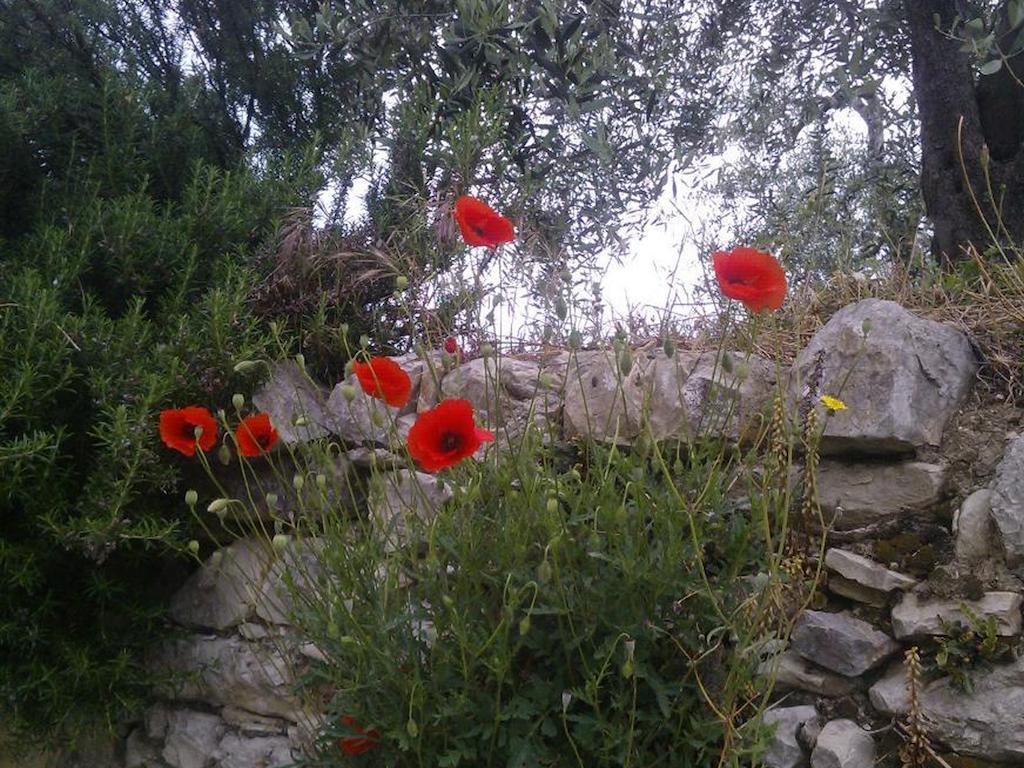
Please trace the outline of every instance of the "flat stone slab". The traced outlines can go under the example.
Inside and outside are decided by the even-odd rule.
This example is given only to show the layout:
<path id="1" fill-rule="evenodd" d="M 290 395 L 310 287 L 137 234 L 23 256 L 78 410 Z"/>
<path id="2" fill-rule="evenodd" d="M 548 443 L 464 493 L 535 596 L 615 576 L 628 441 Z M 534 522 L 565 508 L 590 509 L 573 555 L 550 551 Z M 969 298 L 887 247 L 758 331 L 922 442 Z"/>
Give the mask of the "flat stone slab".
<path id="1" fill-rule="evenodd" d="M 828 722 L 821 730 L 811 757 L 811 768 L 874 768 L 876 748 L 873 737 L 852 720 L 841 719 Z"/>
<path id="2" fill-rule="evenodd" d="M 1003 545 L 1008 565 L 1019 569 L 1024 563 L 1024 434 L 1011 442 L 996 470 L 991 489 L 990 503 L 991 517 L 998 529 Z"/>
<path id="3" fill-rule="evenodd" d="M 772 740 L 763 757 L 763 763 L 766 768 L 800 768 L 808 764 L 808 756 L 799 741 L 799 732 L 805 723 L 818 723 L 818 715 L 815 707 L 809 705 L 788 707 L 773 707 L 765 711 L 762 718 L 765 724 L 776 726 Z"/>
<path id="4" fill-rule="evenodd" d="M 907 593 L 892 611 L 892 624 L 894 635 L 900 639 L 928 636 L 939 636 L 948 634 L 944 625 L 959 624 L 970 626 L 968 615 L 963 611 L 964 606 L 982 620 L 995 617 L 997 624 L 997 633 L 1003 637 L 1021 634 L 1021 595 L 1011 592 L 988 592 L 978 601 L 935 598 L 931 599 L 921 597 L 915 593 Z"/>
<path id="5" fill-rule="evenodd" d="M 764 662 L 758 669 L 759 674 L 769 677 L 774 676 L 776 690 L 800 690 L 828 697 L 838 697 L 847 695 L 857 688 L 855 681 L 819 667 L 804 658 L 792 650 L 787 650 L 777 656 Z"/>
<path id="6" fill-rule="evenodd" d="M 885 593 L 898 590 L 905 591 L 913 588 L 917 583 L 916 579 L 889 569 L 873 560 L 855 553 L 831 547 L 826 553 L 825 564 L 828 569 L 851 581 L 870 589 Z"/>
<path id="7" fill-rule="evenodd" d="M 892 463 L 843 462 L 823 459 L 818 468 L 817 479 L 818 499 L 826 522 L 832 521 L 836 530 L 848 531 L 898 520 L 909 514 L 927 513 L 942 499 L 947 474 L 945 465 L 913 461 L 899 461 Z"/>

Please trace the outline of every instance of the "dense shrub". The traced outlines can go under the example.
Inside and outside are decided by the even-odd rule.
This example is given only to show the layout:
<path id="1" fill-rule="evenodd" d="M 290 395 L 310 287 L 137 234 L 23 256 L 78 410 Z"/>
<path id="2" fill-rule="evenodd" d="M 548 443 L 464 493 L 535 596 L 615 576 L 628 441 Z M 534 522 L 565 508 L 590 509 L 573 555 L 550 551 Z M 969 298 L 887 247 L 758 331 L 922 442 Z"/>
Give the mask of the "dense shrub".
<path id="1" fill-rule="evenodd" d="M 159 557 L 180 549 L 187 536 L 178 498 L 178 467 L 155 437 L 158 410 L 196 398 L 231 394 L 234 361 L 266 354 L 272 339 L 267 320 L 255 318 L 247 305 L 258 255 L 287 207 L 304 202 L 318 181 L 308 158 L 264 158 L 261 172 L 251 171 L 240 154 L 223 153 L 215 135 L 203 130 L 192 113 L 200 87 L 184 83 L 177 102 L 120 72 L 97 52 L 94 70 L 85 74 L 56 50 L 53 65 L 29 54 L 15 58 L 5 47 L 0 94 L 0 177 L 11 180 L 0 200 L 0 367 L 0 715 L 9 731 L 58 731 L 65 736 L 125 709 L 142 689 L 141 648 L 157 628 L 173 562 Z"/>

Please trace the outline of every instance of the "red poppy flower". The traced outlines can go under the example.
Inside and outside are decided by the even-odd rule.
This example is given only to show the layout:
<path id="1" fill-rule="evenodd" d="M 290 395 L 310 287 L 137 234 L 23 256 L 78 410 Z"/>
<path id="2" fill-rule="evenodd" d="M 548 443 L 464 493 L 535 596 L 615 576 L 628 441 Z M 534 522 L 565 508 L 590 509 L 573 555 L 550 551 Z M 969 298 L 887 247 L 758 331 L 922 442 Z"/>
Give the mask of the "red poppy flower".
<path id="1" fill-rule="evenodd" d="M 457 342 L 454 337 L 449 336 L 445 339 L 444 344 L 444 349 L 448 354 L 453 355 L 457 354 L 459 350 Z"/>
<path id="2" fill-rule="evenodd" d="M 337 742 L 340 749 L 348 755 L 357 756 L 366 752 L 378 745 L 380 734 L 376 729 L 364 730 L 351 715 L 345 715 L 340 720 L 341 724 L 351 729 L 357 735 L 340 738 Z"/>
<path id="3" fill-rule="evenodd" d="M 408 437 L 408 446 L 410 454 L 425 471 L 432 472 L 454 465 L 477 451 L 483 442 L 494 441 L 494 436 L 491 432 L 476 427 L 471 402 L 463 399 L 451 399 L 443 401 L 436 407 L 421 414 L 411 428 Z"/>
<path id="4" fill-rule="evenodd" d="M 184 408 L 163 410 L 160 415 L 159 426 L 159 433 L 164 444 L 170 448 L 190 457 L 194 455 L 197 444 L 201 451 L 208 451 L 215 445 L 218 433 L 217 422 L 208 409 L 196 406 L 190 406 Z M 197 427 L 203 430 L 197 439 L 196 433 Z"/>
<path id="5" fill-rule="evenodd" d="M 239 453 L 246 457 L 257 457 L 269 451 L 278 440 L 278 433 L 272 424 L 268 414 L 264 413 L 258 413 L 247 417 L 241 422 L 235 433 Z"/>
<path id="6" fill-rule="evenodd" d="M 354 362 L 353 369 L 364 391 L 372 397 L 382 400 L 392 407 L 401 407 L 406 404 L 410 396 L 412 386 L 410 378 L 406 372 L 396 363 L 392 359 L 384 357 L 374 357 L 368 363 Z"/>
<path id="7" fill-rule="evenodd" d="M 785 273 L 778 261 L 771 255 L 746 247 L 739 247 L 730 252 L 717 252 L 713 254 L 714 270 L 722 293 L 728 297 L 740 301 L 752 312 L 778 309 L 782 305 L 786 292 L 787 286 Z"/>
<path id="8" fill-rule="evenodd" d="M 481 200 L 470 196 L 461 196 L 455 202 L 454 216 L 460 227 L 465 242 L 471 246 L 486 246 L 494 248 L 503 243 L 514 240 L 514 228 L 512 222 L 499 214 Z"/>

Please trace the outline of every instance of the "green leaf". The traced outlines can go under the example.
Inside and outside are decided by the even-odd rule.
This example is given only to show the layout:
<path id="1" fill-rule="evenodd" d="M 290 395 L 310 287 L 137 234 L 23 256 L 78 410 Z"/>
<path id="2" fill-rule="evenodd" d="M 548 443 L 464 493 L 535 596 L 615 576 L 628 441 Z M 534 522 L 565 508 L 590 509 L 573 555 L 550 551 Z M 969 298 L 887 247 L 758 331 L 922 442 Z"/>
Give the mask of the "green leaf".
<path id="1" fill-rule="evenodd" d="M 982 75 L 992 75 L 999 71 L 1002 67 L 1002 59 L 992 59 L 986 62 L 979 67 L 979 70 Z"/>

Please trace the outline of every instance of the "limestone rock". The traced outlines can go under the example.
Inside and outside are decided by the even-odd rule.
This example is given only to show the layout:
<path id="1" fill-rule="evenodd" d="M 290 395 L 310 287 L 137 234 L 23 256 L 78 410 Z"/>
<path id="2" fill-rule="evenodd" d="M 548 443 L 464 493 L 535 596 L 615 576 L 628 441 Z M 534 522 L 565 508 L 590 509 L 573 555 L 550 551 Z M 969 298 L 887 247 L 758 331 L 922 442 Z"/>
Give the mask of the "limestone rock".
<path id="1" fill-rule="evenodd" d="M 980 601 L 956 600 L 936 598 L 931 599 L 921 598 L 917 593 L 909 593 L 892 609 L 892 624 L 894 635 L 900 639 L 915 637 L 944 635 L 943 622 L 950 624 L 960 623 L 968 627 L 969 622 L 961 607 L 965 605 L 983 620 L 994 616 L 997 621 L 997 634 L 1005 637 L 1019 634 L 1021 630 L 1021 611 L 1022 599 L 1020 595 L 1012 592 L 987 592 Z"/>
<path id="2" fill-rule="evenodd" d="M 202 712 L 182 709 L 169 711 L 167 729 L 161 756 L 172 768 L 207 768 L 209 758 L 217 747 L 226 730 L 226 725 L 218 716 Z"/>
<path id="3" fill-rule="evenodd" d="M 811 768 L 873 768 L 875 761 L 875 744 L 872 736 L 850 719 L 832 720 L 822 728 L 811 756 Z"/>
<path id="4" fill-rule="evenodd" d="M 848 463 L 830 460 L 820 462 L 817 475 L 818 496 L 825 522 L 834 521 L 835 530 L 847 531 L 902 519 L 905 515 L 926 512 L 941 499 L 946 482 L 946 469 L 945 465 L 911 461 L 886 464 L 864 463 Z"/>
<path id="5" fill-rule="evenodd" d="M 293 360 L 272 365 L 269 378 L 252 396 L 253 405 L 259 410 L 268 414 L 282 442 L 288 444 L 300 443 L 324 436 L 328 431 L 325 424 L 329 423 L 325 410 L 328 394 L 326 389 L 314 383 Z"/>
<path id="6" fill-rule="evenodd" d="M 566 437 L 589 436 L 598 440 L 628 442 L 636 438 L 648 422 L 654 439 L 690 440 L 702 434 L 736 439 L 758 428 L 770 397 L 775 378 L 774 366 L 763 358 L 728 352 L 729 362 L 723 364 L 717 353 L 679 351 L 670 358 L 659 350 L 634 356 L 632 367 L 627 375 L 621 376 L 614 351 L 579 352 L 568 368 L 564 412 Z"/>
<path id="7" fill-rule="evenodd" d="M 970 494 L 962 503 L 954 518 L 953 531 L 956 538 L 955 551 L 957 560 L 966 564 L 976 564 L 988 560 L 999 547 L 998 536 L 991 512 L 991 491 L 987 489 L 979 489 Z"/>
<path id="8" fill-rule="evenodd" d="M 166 643 L 155 656 L 154 664 L 161 673 L 171 673 L 175 679 L 160 687 L 160 694 L 171 699 L 200 701 L 215 705 L 231 705 L 259 714 L 294 720 L 300 703 L 291 690 L 295 677 L 293 665 L 274 648 L 259 646 L 236 637 L 217 637 L 195 635 Z"/>
<path id="9" fill-rule="evenodd" d="M 135 728 L 129 734 L 125 741 L 124 752 L 124 768 L 163 768 L 166 764 L 161 760 L 159 747 L 148 740 L 143 729 Z"/>
<path id="10" fill-rule="evenodd" d="M 866 587 L 855 581 L 834 573 L 829 576 L 827 584 L 829 592 L 843 597 L 878 608 L 885 607 L 888 601 L 888 594 L 883 592 Z"/>
<path id="11" fill-rule="evenodd" d="M 286 625 L 290 623 L 297 607 L 296 600 L 314 600 L 321 593 L 323 575 L 319 556 L 322 550 L 322 540 L 312 537 L 290 538 L 282 551 L 278 553 L 264 581 L 256 606 L 256 616 L 272 624 Z"/>
<path id="12" fill-rule="evenodd" d="M 953 687 L 948 676 L 920 683 L 918 691 L 922 713 L 929 725 L 929 734 L 934 741 L 942 743 L 959 754 L 1015 764 L 1024 763 L 1024 730 L 1020 727 L 1024 719 L 1024 658 L 1019 658 L 1011 663 L 971 672 L 972 689 L 968 693 Z M 903 663 L 895 663 L 868 692 L 872 707 L 885 714 L 903 716 L 909 709 L 906 669 Z"/>
<path id="13" fill-rule="evenodd" d="M 856 677 L 875 667 L 899 650 L 899 646 L 887 635 L 866 622 L 846 613 L 830 613 L 819 611 L 805 611 L 801 616 L 792 634 L 791 642 L 793 650 L 806 659 L 848 677 Z"/>
<path id="14" fill-rule="evenodd" d="M 224 707 L 220 713 L 221 718 L 230 726 L 239 730 L 248 735 L 282 735 L 286 733 L 290 724 L 287 720 L 259 715 L 230 705 Z"/>
<path id="15" fill-rule="evenodd" d="M 237 541 L 219 550 L 219 554 L 208 559 L 186 582 L 171 600 L 170 617 L 181 625 L 224 631 L 245 621 L 252 613 L 271 559 L 265 543 L 252 538 Z"/>
<path id="16" fill-rule="evenodd" d="M 828 419 L 821 446 L 824 452 L 861 453 L 912 452 L 924 446 L 938 446 L 947 423 L 971 387 L 978 365 L 968 338 L 954 328 L 916 316 L 894 302 L 867 298 L 840 310 L 820 329 L 795 361 L 794 397 L 815 400 L 825 394 L 840 397 L 848 407 Z M 870 322 L 870 331 L 865 337 L 864 322 Z M 820 370 L 820 379 L 815 383 L 816 370 Z M 815 382 L 814 391 L 804 391 Z"/>
<path id="17" fill-rule="evenodd" d="M 889 593 L 896 590 L 907 591 L 916 585 L 916 580 L 906 575 L 893 571 L 866 557 L 841 549 L 831 548 L 826 553 L 825 564 L 827 568 L 845 578 L 867 588 L 883 593 Z"/>
<path id="18" fill-rule="evenodd" d="M 429 474 L 407 470 L 400 470 L 385 476 L 378 476 L 371 488 L 368 505 L 371 518 L 375 521 L 388 549 L 397 549 L 410 543 L 414 527 L 429 524 L 440 508 L 453 494 L 451 488 L 439 478 Z"/>
<path id="19" fill-rule="evenodd" d="M 817 723 L 818 717 L 815 707 L 808 706 L 774 707 L 764 712 L 763 723 L 776 726 L 773 738 L 763 758 L 763 763 L 766 768 L 799 768 L 807 765 L 807 757 L 798 739 L 799 730 L 807 722 Z"/>
<path id="20" fill-rule="evenodd" d="M 479 422 L 488 428 L 502 431 L 509 436 L 521 436 L 530 424 L 547 437 L 555 426 L 555 417 L 561 404 L 555 383 L 542 375 L 542 367 L 538 362 L 507 357 L 490 356 L 467 361 L 446 374 L 441 383 L 442 395 L 446 398 L 464 398 L 472 403 Z"/>
<path id="21" fill-rule="evenodd" d="M 228 733 L 222 739 L 213 753 L 217 768 L 283 768 L 294 765 L 299 756 L 293 754 L 287 736 L 245 736 L 235 733 Z"/>
<path id="22" fill-rule="evenodd" d="M 1024 564 L 1024 434 L 1011 442 L 996 470 L 991 489 L 991 516 L 1000 533 L 1008 565 L 1012 567 L 1018 567 Z"/>
<path id="23" fill-rule="evenodd" d="M 396 421 L 400 416 L 415 413 L 421 380 L 427 368 L 426 363 L 412 355 L 393 358 L 409 375 L 412 386 L 409 401 L 401 407 L 391 407 L 383 401 L 368 395 L 364 392 L 355 374 L 349 375 L 332 390 L 325 407 L 325 425 L 329 431 L 348 443 L 355 445 L 369 444 L 375 446 L 400 448 L 401 437 L 396 428 Z M 355 396 L 350 400 L 344 396 L 349 387 Z"/>
<path id="24" fill-rule="evenodd" d="M 837 697 L 849 694 L 856 688 L 855 682 L 847 678 L 816 666 L 792 650 L 788 650 L 763 663 L 759 668 L 759 674 L 766 676 L 774 676 L 776 689 L 784 691 L 794 689 L 801 690 L 828 697 Z"/>

